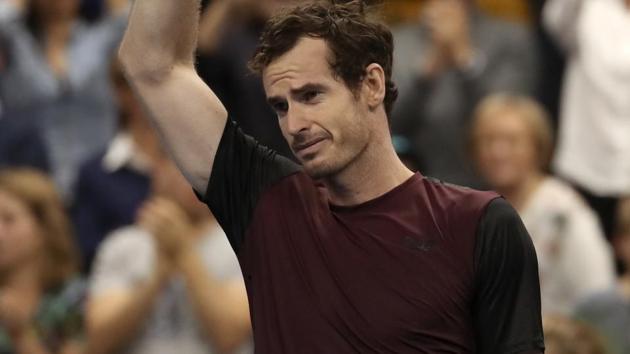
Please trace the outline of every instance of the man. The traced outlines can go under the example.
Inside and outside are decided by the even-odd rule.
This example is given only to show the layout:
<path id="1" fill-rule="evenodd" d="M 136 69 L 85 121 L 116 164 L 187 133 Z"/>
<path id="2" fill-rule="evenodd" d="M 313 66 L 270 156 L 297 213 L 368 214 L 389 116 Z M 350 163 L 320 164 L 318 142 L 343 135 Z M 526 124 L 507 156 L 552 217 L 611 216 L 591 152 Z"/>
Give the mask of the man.
<path id="1" fill-rule="evenodd" d="M 492 18 L 478 9 L 472 0 L 427 0 L 424 5 L 421 19 L 396 29 L 394 33 L 396 46 L 394 78 L 400 88 L 400 101 L 392 117 L 394 134 L 410 141 L 414 152 L 420 160 L 426 174 L 455 183 L 468 186 L 479 186 L 480 182 L 469 162 L 465 141 L 470 116 L 476 104 L 487 94 L 499 92 L 531 94 L 535 87 L 536 66 L 535 59 L 536 43 L 526 27 Z"/>
<path id="2" fill-rule="evenodd" d="M 148 108 L 184 174 L 217 216 L 240 260 L 248 292 L 257 353 L 477 352 L 488 353 L 541 353 L 543 349 L 536 259 L 532 243 L 514 210 L 494 193 L 483 193 L 438 183 L 408 171 L 396 156 L 389 133 L 387 116 L 396 98 L 395 85 L 391 82 L 392 36 L 385 26 L 368 21 L 362 3 L 334 4 L 321 3 L 301 5 L 270 19 L 251 67 L 261 73 L 268 100 L 278 116 L 280 127 L 302 168 L 275 154 L 240 132 L 218 100 L 196 75 L 193 66 L 198 0 L 138 0 L 120 53 L 129 77 Z"/>

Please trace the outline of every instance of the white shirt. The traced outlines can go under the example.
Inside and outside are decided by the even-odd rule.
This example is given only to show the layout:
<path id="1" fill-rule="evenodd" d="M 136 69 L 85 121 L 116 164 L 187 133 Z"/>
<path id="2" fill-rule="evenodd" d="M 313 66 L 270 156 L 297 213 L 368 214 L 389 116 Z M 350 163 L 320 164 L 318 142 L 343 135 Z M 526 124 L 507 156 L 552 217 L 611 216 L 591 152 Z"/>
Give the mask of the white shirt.
<path id="1" fill-rule="evenodd" d="M 594 293 L 608 289 L 615 283 L 615 274 L 611 250 L 594 213 L 571 187 L 559 180 L 550 177 L 545 179 L 531 197 L 524 209 L 520 211 L 521 218 L 533 241 L 538 257 L 541 288 L 541 297 L 543 314 L 559 314 L 570 315 L 579 301 Z"/>
<path id="2" fill-rule="evenodd" d="M 197 319 L 195 310 L 189 300 L 184 280 L 178 276 L 171 279 L 159 295 L 152 310 L 138 334 L 121 353 L 130 354 L 209 354 L 217 352 L 206 338 Z M 118 230 L 109 235 L 99 249 L 90 282 L 90 296 L 101 296 L 115 290 L 128 290 L 149 279 L 155 266 L 155 246 L 153 237 L 145 231 L 135 226 L 130 226 Z M 234 253 L 223 231 L 218 226 L 207 233 L 200 241 L 198 249 L 208 272 L 212 273 L 218 280 L 242 279 L 240 267 Z M 243 354 L 252 352 L 251 343 L 246 343 L 236 353 Z"/>
<path id="3" fill-rule="evenodd" d="M 550 31 L 569 52 L 569 61 L 565 79 L 561 113 L 561 124 L 558 149 L 554 165 L 557 172 L 598 196 L 616 196 L 630 193 L 630 10 L 622 0 L 550 0 L 545 9 L 545 23 Z"/>
<path id="4" fill-rule="evenodd" d="M 101 162 L 104 170 L 108 172 L 113 173 L 125 167 L 129 168 L 136 172 L 147 175 L 149 174 L 151 167 L 150 158 L 139 149 L 138 148 L 136 143 L 128 132 L 122 131 L 117 133 L 109 144 L 106 152 Z"/>

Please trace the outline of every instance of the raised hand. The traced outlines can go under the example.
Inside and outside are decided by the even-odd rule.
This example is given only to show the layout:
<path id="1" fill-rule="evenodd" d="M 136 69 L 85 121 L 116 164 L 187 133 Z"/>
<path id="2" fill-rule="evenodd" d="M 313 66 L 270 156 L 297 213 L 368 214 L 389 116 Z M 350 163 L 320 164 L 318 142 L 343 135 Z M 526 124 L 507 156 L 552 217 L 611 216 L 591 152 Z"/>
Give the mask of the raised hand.
<path id="1" fill-rule="evenodd" d="M 432 53 L 427 61 L 427 70 L 432 71 L 439 70 L 449 66 L 465 66 L 470 60 L 473 54 L 470 35 L 470 30 L 469 15 L 467 5 L 463 0 L 430 0 L 423 13 L 423 20 L 430 32 L 431 46 L 430 53 Z"/>
<path id="2" fill-rule="evenodd" d="M 183 209 L 173 202 L 165 198 L 158 197 L 151 200 L 145 204 L 139 214 L 139 224 L 151 233 L 155 240 L 159 252 L 166 257 L 162 262 L 173 262 L 177 263 L 184 253 L 192 249 L 197 235 L 195 228 L 190 219 Z"/>

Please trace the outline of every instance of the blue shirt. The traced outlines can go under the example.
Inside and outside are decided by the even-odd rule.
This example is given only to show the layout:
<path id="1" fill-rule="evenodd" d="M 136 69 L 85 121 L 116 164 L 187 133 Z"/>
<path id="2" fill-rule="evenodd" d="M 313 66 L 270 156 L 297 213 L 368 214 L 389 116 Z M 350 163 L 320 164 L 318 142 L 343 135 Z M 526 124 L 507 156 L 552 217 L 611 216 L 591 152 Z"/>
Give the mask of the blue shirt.
<path id="1" fill-rule="evenodd" d="M 109 71 L 114 51 L 124 31 L 126 20 L 125 16 L 111 17 L 91 25 L 78 21 L 74 25 L 67 49 L 68 68 L 65 77 L 56 76 L 48 64 L 41 43 L 27 28 L 22 18 L 0 10 L 0 36 L 4 37 L 7 65 L 4 71 L 0 72 L 0 97 L 3 103 L 6 119 L 33 119 L 39 126 L 49 157 L 53 176 L 65 197 L 69 199 L 80 163 L 104 148 L 115 132 L 116 120 L 116 110 L 110 82 Z"/>

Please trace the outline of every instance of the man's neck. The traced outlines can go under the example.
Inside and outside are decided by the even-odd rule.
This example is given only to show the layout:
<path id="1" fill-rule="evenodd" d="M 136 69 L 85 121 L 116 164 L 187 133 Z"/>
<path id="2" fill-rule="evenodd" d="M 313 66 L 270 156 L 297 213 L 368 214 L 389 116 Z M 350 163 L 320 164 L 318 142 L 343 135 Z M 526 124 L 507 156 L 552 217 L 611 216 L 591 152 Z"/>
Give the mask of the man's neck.
<path id="1" fill-rule="evenodd" d="M 332 204 L 340 206 L 349 206 L 361 204 L 385 194 L 409 179 L 414 174 L 399 160 L 390 141 L 382 142 L 377 141 L 370 144 L 357 160 L 341 172 L 333 177 L 322 180 L 327 188 L 329 195 L 329 200 Z"/>
<path id="2" fill-rule="evenodd" d="M 540 184 L 544 178 L 543 174 L 535 173 L 529 176 L 521 183 L 512 187 L 507 188 L 498 190 L 497 191 L 507 199 L 517 210 L 522 211 L 526 207 L 529 200 Z"/>

